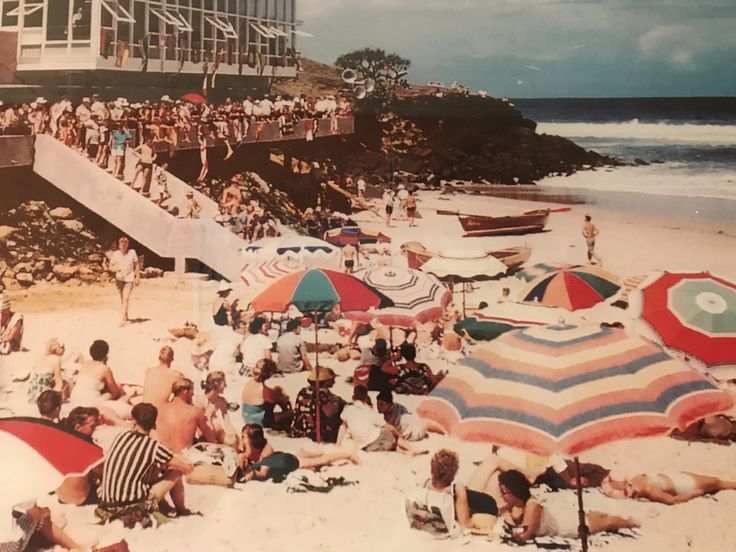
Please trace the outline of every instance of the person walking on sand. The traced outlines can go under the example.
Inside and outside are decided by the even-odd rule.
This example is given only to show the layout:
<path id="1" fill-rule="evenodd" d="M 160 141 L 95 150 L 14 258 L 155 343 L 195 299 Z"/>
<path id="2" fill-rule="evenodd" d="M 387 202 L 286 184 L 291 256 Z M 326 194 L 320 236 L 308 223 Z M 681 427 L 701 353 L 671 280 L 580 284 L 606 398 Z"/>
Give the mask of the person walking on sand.
<path id="1" fill-rule="evenodd" d="M 582 234 L 586 240 L 588 261 L 592 263 L 594 257 L 598 264 L 602 265 L 602 260 L 595 252 L 595 243 L 596 237 L 599 233 L 598 229 L 591 221 L 591 215 L 585 215 L 585 221 L 582 230 Z"/>
<path id="2" fill-rule="evenodd" d="M 408 191 L 408 194 L 405 200 L 405 204 L 407 217 L 409 222 L 409 227 L 414 227 L 415 225 L 416 214 L 417 204 L 416 198 L 412 191 Z"/>
<path id="3" fill-rule="evenodd" d="M 129 239 L 123 235 L 118 241 L 119 249 L 113 252 L 110 258 L 110 269 L 115 272 L 115 279 L 117 288 L 120 296 L 121 308 L 121 326 L 129 321 L 128 315 L 129 303 L 131 294 L 133 287 L 140 284 L 140 265 L 136 251 L 129 248 Z"/>
<path id="4" fill-rule="evenodd" d="M 385 206 L 386 219 L 386 223 L 390 228 L 391 217 L 394 210 L 395 198 L 395 193 L 391 188 L 387 188 L 384 193 L 382 198 Z"/>
<path id="5" fill-rule="evenodd" d="M 355 262 L 357 254 L 357 250 L 352 244 L 347 244 L 342 248 L 341 253 L 345 273 L 350 274 L 354 273 Z"/>

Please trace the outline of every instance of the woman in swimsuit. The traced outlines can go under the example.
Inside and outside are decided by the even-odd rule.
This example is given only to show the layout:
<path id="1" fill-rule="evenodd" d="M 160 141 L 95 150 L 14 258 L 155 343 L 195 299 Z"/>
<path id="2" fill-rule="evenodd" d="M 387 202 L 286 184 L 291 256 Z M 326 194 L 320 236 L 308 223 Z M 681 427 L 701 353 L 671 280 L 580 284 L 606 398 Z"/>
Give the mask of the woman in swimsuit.
<path id="1" fill-rule="evenodd" d="M 276 363 L 269 359 L 261 359 L 253 369 L 251 377 L 244 386 L 242 394 L 242 416 L 246 424 L 258 424 L 262 426 L 279 430 L 288 428 L 291 424 L 293 412 L 288 395 L 279 387 L 268 387 L 265 383 L 276 371 Z M 276 406 L 280 406 L 280 412 L 273 412 Z"/>
<path id="2" fill-rule="evenodd" d="M 553 514 L 531 495 L 529 482 L 523 474 L 516 470 L 510 470 L 499 474 L 499 484 L 503 499 L 500 509 L 506 523 L 511 526 L 512 539 L 517 542 L 524 543 L 538 536 L 554 536 L 574 538 L 578 535 L 578 514 L 572 509 L 563 509 Z M 639 527 L 639 523 L 634 518 L 625 518 L 595 511 L 585 513 L 586 522 L 589 534 L 617 531 L 622 529 Z"/>
<path id="3" fill-rule="evenodd" d="M 36 363 L 33 368 L 28 393 L 28 398 L 30 402 L 35 404 L 41 393 L 47 389 L 52 389 L 61 393 L 63 400 L 66 400 L 69 396 L 71 389 L 70 383 L 62 378 L 62 358 L 65 353 L 65 345 L 57 338 L 52 338 L 46 345 L 46 353 Z"/>
<path id="4" fill-rule="evenodd" d="M 666 471 L 658 473 L 639 474 L 627 479 L 616 480 L 609 476 L 603 480 L 601 488 L 606 495 L 612 498 L 642 498 L 654 502 L 670 505 L 682 503 L 703 495 L 716 493 L 723 490 L 736 490 L 736 481 L 723 480 L 715 477 L 686 472 L 672 471 Z"/>
<path id="5" fill-rule="evenodd" d="M 242 428 L 241 439 L 240 471 L 239 481 L 261 480 L 272 479 L 277 482 L 282 481 L 291 472 L 297 469 L 309 469 L 328 465 L 341 460 L 348 460 L 354 463 L 359 463 L 356 448 L 328 453 L 320 453 L 314 456 L 299 457 L 289 453 L 275 451 L 265 438 L 262 425 L 254 424 L 247 424 Z"/>
<path id="6" fill-rule="evenodd" d="M 236 447 L 238 440 L 237 433 L 229 419 L 228 408 L 228 402 L 222 395 L 226 387 L 226 382 L 225 375 L 221 370 L 209 373 L 201 385 L 206 395 L 204 404 L 205 414 L 210 421 L 210 425 L 215 429 L 218 443 Z"/>

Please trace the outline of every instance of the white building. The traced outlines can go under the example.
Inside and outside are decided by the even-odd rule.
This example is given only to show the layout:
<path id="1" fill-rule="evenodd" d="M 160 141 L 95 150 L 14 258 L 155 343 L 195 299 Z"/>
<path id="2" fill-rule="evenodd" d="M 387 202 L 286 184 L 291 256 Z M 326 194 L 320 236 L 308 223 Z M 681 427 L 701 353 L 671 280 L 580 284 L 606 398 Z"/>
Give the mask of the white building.
<path id="1" fill-rule="evenodd" d="M 258 89 L 271 77 L 295 77 L 298 58 L 296 36 L 308 34 L 297 29 L 296 0 L 0 0 L 0 81 L 9 82 L 7 75 L 12 73 L 16 83 L 31 84 L 75 94 L 76 89 L 86 95 L 94 91 L 137 89 L 142 96 L 152 88 L 157 92 L 198 91 L 205 85 L 216 92 Z"/>

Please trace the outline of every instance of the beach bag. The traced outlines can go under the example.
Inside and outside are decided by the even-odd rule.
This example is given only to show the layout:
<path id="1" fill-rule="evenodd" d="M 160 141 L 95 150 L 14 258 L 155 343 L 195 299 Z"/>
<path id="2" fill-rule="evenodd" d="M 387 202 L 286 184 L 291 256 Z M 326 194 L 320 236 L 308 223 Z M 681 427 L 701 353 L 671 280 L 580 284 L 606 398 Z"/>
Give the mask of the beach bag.
<path id="1" fill-rule="evenodd" d="M 411 500 L 407 498 L 405 501 L 405 509 L 408 521 L 411 528 L 429 533 L 436 537 L 449 537 L 449 530 L 442 517 L 439 508 L 435 507 L 430 508 L 423 504 Z"/>
<path id="2" fill-rule="evenodd" d="M 410 374 L 400 378 L 394 388 L 394 391 L 399 394 L 412 395 L 427 395 L 431 390 L 431 385 L 424 375 Z"/>
<path id="3" fill-rule="evenodd" d="M 186 477 L 186 481 L 191 484 L 202 485 L 211 485 L 227 487 L 232 487 L 235 482 L 237 467 L 237 455 L 231 446 L 203 442 L 195 445 L 185 452 L 185 456 L 194 464 L 194 468 Z"/>
<path id="4" fill-rule="evenodd" d="M 186 477 L 187 483 L 197 485 L 210 485 L 226 487 L 230 488 L 234 486 L 235 481 L 235 477 L 229 477 L 222 466 L 207 464 L 195 465 L 192 471 Z"/>

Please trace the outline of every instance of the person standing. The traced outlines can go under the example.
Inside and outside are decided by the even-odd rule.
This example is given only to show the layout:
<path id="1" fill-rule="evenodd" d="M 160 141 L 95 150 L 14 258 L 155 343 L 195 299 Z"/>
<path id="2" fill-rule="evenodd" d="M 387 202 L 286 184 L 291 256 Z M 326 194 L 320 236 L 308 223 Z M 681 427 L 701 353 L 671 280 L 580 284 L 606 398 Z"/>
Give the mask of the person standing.
<path id="1" fill-rule="evenodd" d="M 385 206 L 386 219 L 386 223 L 390 228 L 391 217 L 394 211 L 395 195 L 394 191 L 390 188 L 387 188 L 384 193 L 382 198 Z"/>
<path id="2" fill-rule="evenodd" d="M 358 197 L 361 198 L 361 199 L 365 197 L 366 191 L 366 182 L 362 176 L 358 178 L 357 183 L 357 187 Z"/>
<path id="3" fill-rule="evenodd" d="M 582 230 L 582 234 L 586 240 L 588 261 L 592 263 L 594 257 L 598 264 L 602 266 L 602 260 L 595 252 L 595 245 L 596 237 L 599 233 L 597 227 L 592 223 L 590 215 L 585 215 L 584 224 Z"/>
<path id="4" fill-rule="evenodd" d="M 341 251 L 341 255 L 345 273 L 350 274 L 354 272 L 356 258 L 358 251 L 352 244 L 348 244 L 343 247 Z"/>
<path id="5" fill-rule="evenodd" d="M 415 226 L 417 203 L 416 197 L 412 191 L 408 191 L 408 194 L 405 200 L 406 212 L 410 228 Z"/>
<path id="6" fill-rule="evenodd" d="M 121 180 L 124 178 L 123 174 L 125 162 L 125 153 L 127 145 L 132 136 L 128 130 L 124 127 L 122 123 L 118 123 L 117 128 L 113 131 L 111 139 L 111 150 L 114 161 L 113 176 Z"/>
<path id="7" fill-rule="evenodd" d="M 136 251 L 129 248 L 129 239 L 123 235 L 118 241 L 119 249 L 112 253 L 110 257 L 110 267 L 115 273 L 116 285 L 120 296 L 121 308 L 121 326 L 129 321 L 128 314 L 130 297 L 133 287 L 140 284 L 140 264 Z"/>

